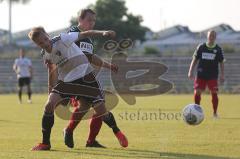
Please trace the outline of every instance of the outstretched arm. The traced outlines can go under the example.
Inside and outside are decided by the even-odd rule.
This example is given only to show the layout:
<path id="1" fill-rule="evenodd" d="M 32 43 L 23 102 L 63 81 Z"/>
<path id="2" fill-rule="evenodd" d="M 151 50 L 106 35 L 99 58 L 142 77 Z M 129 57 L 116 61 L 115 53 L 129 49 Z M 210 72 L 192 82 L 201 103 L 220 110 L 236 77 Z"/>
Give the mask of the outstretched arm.
<path id="1" fill-rule="evenodd" d="M 98 56 L 94 54 L 87 53 L 84 55 L 86 55 L 88 59 L 91 64 L 98 67 L 102 67 L 107 68 L 116 73 L 117 73 L 118 69 L 117 65 L 109 63 L 105 61 Z"/>
<path id="2" fill-rule="evenodd" d="M 80 32 L 79 31 L 78 40 L 84 39 L 90 37 L 100 37 L 98 36 L 102 37 L 100 36 L 113 38 L 117 35 L 116 34 L 114 31 L 110 30 L 106 31 L 92 30 L 87 30 L 89 31 Z"/>

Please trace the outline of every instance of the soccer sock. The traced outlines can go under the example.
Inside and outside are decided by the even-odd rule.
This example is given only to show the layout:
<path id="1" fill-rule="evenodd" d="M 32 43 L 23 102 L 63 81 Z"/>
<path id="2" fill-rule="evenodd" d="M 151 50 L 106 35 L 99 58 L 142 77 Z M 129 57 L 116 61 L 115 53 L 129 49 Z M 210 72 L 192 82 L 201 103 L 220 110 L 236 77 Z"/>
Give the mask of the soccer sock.
<path id="1" fill-rule="evenodd" d="M 102 118 L 100 117 L 94 117 L 94 115 L 90 122 L 90 129 L 88 138 L 87 143 L 93 143 L 91 142 L 95 141 L 96 137 L 98 134 L 101 128 L 102 124 Z"/>
<path id="2" fill-rule="evenodd" d="M 121 130 L 117 127 L 117 125 L 115 119 L 112 113 L 111 112 L 107 112 L 109 113 L 103 116 L 102 115 L 102 119 L 106 125 L 107 124 L 111 129 L 112 127 L 112 129 L 115 134 Z"/>
<path id="3" fill-rule="evenodd" d="M 214 114 L 218 113 L 217 112 L 218 105 L 218 101 L 219 101 L 217 93 L 212 93 L 212 101 Z"/>
<path id="4" fill-rule="evenodd" d="M 198 104 L 199 106 L 201 99 L 201 95 L 198 95 L 195 91 L 194 94 L 194 98 L 195 104 Z"/>
<path id="5" fill-rule="evenodd" d="M 28 99 L 31 100 L 31 94 L 32 94 L 30 90 L 28 93 Z"/>
<path id="6" fill-rule="evenodd" d="M 80 121 L 81 120 L 79 114 L 80 116 L 79 108 L 75 108 L 73 113 L 72 114 L 71 118 L 67 127 L 67 130 L 71 132 L 73 132 L 75 128 L 76 128 Z"/>
<path id="7" fill-rule="evenodd" d="M 50 140 L 51 130 L 53 126 L 54 122 L 54 114 L 52 113 L 47 113 L 45 112 L 42 119 L 42 131 L 43 137 L 42 142 L 43 144 L 47 144 L 50 145 Z"/>
<path id="8" fill-rule="evenodd" d="M 22 91 L 21 88 L 18 92 L 19 101 L 22 101 Z"/>

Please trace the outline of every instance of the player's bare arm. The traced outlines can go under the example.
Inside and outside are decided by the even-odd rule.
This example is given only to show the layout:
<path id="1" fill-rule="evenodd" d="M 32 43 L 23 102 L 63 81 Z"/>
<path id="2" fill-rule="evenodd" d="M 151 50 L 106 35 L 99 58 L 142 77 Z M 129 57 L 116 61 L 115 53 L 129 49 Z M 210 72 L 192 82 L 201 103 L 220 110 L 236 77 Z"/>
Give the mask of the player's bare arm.
<path id="1" fill-rule="evenodd" d="M 47 68 L 48 66 L 48 91 L 49 95 L 52 89 L 55 85 L 57 81 L 57 68 L 55 64 L 48 63 Z"/>
<path id="2" fill-rule="evenodd" d="M 220 65 L 220 82 L 223 83 L 225 79 L 224 76 L 224 62 L 221 62 Z"/>
<path id="3" fill-rule="evenodd" d="M 90 37 L 97 37 L 101 36 L 105 37 L 114 38 L 116 35 L 115 31 L 110 30 L 108 31 L 91 30 L 89 30 L 87 31 L 81 32 L 80 31 L 78 38 L 78 40 L 84 39 Z"/>
<path id="4" fill-rule="evenodd" d="M 194 79 L 193 71 L 198 61 L 196 58 L 193 58 L 191 62 L 188 74 L 188 78 L 193 79 Z"/>
<path id="5" fill-rule="evenodd" d="M 86 52 L 85 56 L 86 55 L 88 59 L 91 64 L 97 67 L 103 67 L 109 69 L 114 72 L 117 73 L 118 69 L 118 66 L 114 64 L 110 63 L 107 62 L 102 59 L 98 56 L 94 54 L 87 54 Z"/>
<path id="6" fill-rule="evenodd" d="M 33 76 L 33 67 L 31 66 L 29 66 L 30 77 L 32 80 Z"/>
<path id="7" fill-rule="evenodd" d="M 13 66 L 13 70 L 14 70 L 16 74 L 17 72 L 17 68 L 15 64 Z"/>

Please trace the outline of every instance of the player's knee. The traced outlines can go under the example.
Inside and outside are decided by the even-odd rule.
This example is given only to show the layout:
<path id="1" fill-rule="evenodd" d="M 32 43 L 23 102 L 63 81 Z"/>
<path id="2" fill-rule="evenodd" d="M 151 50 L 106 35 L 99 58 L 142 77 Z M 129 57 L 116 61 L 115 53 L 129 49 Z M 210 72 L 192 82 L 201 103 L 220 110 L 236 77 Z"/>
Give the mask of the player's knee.
<path id="1" fill-rule="evenodd" d="M 103 102 L 99 102 L 93 105 L 95 106 L 93 107 L 96 113 L 96 115 L 100 116 L 98 115 L 104 115 L 107 111 L 105 107 L 105 103 Z"/>
<path id="2" fill-rule="evenodd" d="M 49 100 L 49 102 L 48 100 L 46 104 L 45 105 L 45 112 L 48 113 L 53 113 L 54 112 L 55 104 L 54 106 L 55 103 Z"/>
<path id="3" fill-rule="evenodd" d="M 196 96 L 197 95 L 201 95 L 202 91 L 198 89 L 196 90 L 195 91 Z"/>

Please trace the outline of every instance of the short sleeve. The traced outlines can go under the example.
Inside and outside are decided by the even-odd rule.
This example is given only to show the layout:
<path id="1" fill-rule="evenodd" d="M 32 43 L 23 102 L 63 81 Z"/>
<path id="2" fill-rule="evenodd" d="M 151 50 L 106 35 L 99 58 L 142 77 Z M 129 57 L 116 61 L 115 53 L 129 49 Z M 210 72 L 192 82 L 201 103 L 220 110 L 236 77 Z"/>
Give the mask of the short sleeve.
<path id="1" fill-rule="evenodd" d="M 43 61 L 47 61 L 46 60 L 50 62 L 52 62 L 50 55 L 51 54 L 46 53 L 45 50 L 41 50 L 41 54 Z"/>
<path id="2" fill-rule="evenodd" d="M 71 43 L 73 43 L 78 40 L 79 33 L 77 32 L 71 32 L 67 33 L 61 33 L 60 35 L 61 39 L 66 46 L 69 47 L 73 44 Z"/>
<path id="3" fill-rule="evenodd" d="M 194 50 L 193 58 L 199 59 L 200 57 L 200 53 L 201 45 L 198 45 L 195 51 Z"/>

